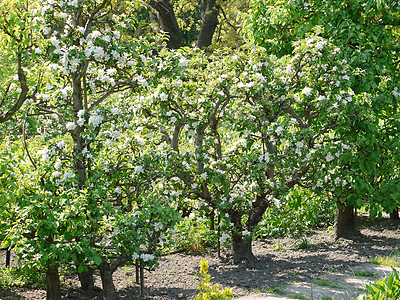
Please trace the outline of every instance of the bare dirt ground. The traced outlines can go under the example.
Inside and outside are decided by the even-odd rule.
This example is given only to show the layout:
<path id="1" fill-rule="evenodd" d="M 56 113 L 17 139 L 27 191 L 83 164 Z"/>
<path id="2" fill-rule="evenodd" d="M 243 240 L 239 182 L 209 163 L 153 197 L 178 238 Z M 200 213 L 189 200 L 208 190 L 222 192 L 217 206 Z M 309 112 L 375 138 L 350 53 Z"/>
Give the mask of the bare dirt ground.
<path id="1" fill-rule="evenodd" d="M 236 265 L 231 262 L 228 251 L 224 251 L 221 258 L 217 258 L 215 253 L 203 254 L 176 254 L 164 257 L 161 261 L 159 268 L 151 272 L 145 271 L 145 293 L 147 299 L 194 299 L 200 279 L 198 274 L 201 259 L 207 259 L 209 266 L 209 273 L 212 277 L 212 283 L 217 283 L 222 287 L 231 287 L 235 296 L 240 296 L 267 292 L 292 282 L 312 282 L 329 274 L 340 272 L 348 272 L 364 263 L 370 262 L 373 257 L 380 255 L 387 255 L 400 247 L 400 221 L 390 221 L 386 219 L 372 222 L 361 218 L 360 227 L 361 236 L 350 239 L 333 240 L 325 230 L 317 230 L 311 235 L 299 239 L 293 238 L 277 238 L 253 242 L 253 250 L 257 259 L 251 263 Z M 117 270 L 114 275 L 115 286 L 121 299 L 139 299 L 139 287 L 135 280 L 135 267 L 127 266 Z M 86 295 L 80 292 L 76 278 L 68 278 L 63 280 L 63 299 L 102 299 L 101 292 L 101 281 L 96 277 L 96 290 Z M 0 292 L 0 299 L 45 299 L 45 291 L 26 288 L 12 288 Z M 298 248 L 301 243 L 303 248 Z"/>

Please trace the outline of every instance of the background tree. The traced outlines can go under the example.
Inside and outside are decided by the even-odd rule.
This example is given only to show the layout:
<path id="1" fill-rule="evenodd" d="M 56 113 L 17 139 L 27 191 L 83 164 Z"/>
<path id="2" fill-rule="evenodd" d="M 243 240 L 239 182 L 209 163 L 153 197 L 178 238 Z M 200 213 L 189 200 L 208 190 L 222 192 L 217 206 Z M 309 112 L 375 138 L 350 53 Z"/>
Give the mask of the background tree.
<path id="1" fill-rule="evenodd" d="M 36 1 L 0 1 L 0 45 L 3 50 L 0 56 L 0 93 L 1 97 L 0 104 L 0 124 L 10 120 L 23 105 L 27 100 L 32 98 L 37 92 L 37 88 L 40 84 L 41 79 L 40 60 L 36 57 L 40 52 L 40 43 L 42 43 L 42 37 L 38 30 L 39 24 L 37 19 L 30 14 L 31 10 L 37 9 L 38 5 Z"/>
<path id="2" fill-rule="evenodd" d="M 218 41 L 221 37 L 221 32 L 225 36 L 224 40 L 229 42 L 236 47 L 242 43 L 238 32 L 240 28 L 240 24 L 237 17 L 241 12 L 245 11 L 247 6 L 245 1 L 204 0 L 194 1 L 180 0 L 176 1 L 164 0 L 152 0 L 140 2 L 148 8 L 151 24 L 155 32 L 165 32 L 169 38 L 167 45 L 170 49 L 176 49 L 182 46 L 191 46 L 193 42 L 199 48 L 209 47 L 213 42 L 213 38 Z M 218 37 L 214 36 L 218 29 Z"/>
<path id="3" fill-rule="evenodd" d="M 338 202 L 337 225 L 336 236 L 341 236 L 355 233 L 354 213 L 355 209 L 365 203 L 361 198 L 370 203 L 371 215 L 375 217 L 381 202 L 392 198 L 383 197 L 378 191 L 372 192 L 376 183 L 374 179 L 375 166 L 383 164 L 374 153 L 382 153 L 397 152 L 398 145 L 394 143 L 386 143 L 386 135 L 391 135 L 388 140 L 397 139 L 396 122 L 398 118 L 398 95 L 399 37 L 398 33 L 399 19 L 399 3 L 391 1 L 322 1 L 277 3 L 270 1 L 251 1 L 251 9 L 245 22 L 246 33 L 249 39 L 255 43 L 265 45 L 270 52 L 280 56 L 291 52 L 293 48 L 292 42 L 315 30 L 317 26 L 323 29 L 318 32 L 322 36 L 328 38 L 346 54 L 346 60 L 355 76 L 351 83 L 351 87 L 355 94 L 364 99 L 360 104 L 363 108 L 358 112 L 351 112 L 354 120 L 347 124 L 349 131 L 338 129 L 338 134 L 355 145 L 358 150 L 354 155 L 363 153 L 365 161 L 360 164 L 361 160 L 349 158 L 346 168 L 350 173 L 362 182 L 361 186 L 368 186 L 369 201 L 364 198 L 365 189 L 357 187 L 350 188 L 346 194 L 341 193 L 335 196 Z M 396 158 L 390 155 L 385 157 L 385 165 L 391 164 L 394 169 L 398 163 Z M 387 179 L 387 184 L 392 185 L 389 173 L 379 179 Z M 370 151 L 370 145 L 374 145 L 374 151 Z M 391 121 L 383 123 L 388 117 Z M 368 92 L 369 96 L 363 94 Z M 391 145 L 392 149 L 387 149 Z"/>

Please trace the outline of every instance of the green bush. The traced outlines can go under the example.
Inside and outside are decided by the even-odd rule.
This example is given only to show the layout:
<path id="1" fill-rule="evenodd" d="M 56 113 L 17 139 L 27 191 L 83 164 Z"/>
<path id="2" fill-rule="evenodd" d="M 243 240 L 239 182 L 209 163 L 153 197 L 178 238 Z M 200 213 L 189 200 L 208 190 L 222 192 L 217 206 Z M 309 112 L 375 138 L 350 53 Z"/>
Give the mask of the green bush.
<path id="1" fill-rule="evenodd" d="M 399 273 L 396 269 L 392 268 L 390 275 L 374 283 L 372 283 L 366 286 L 369 292 L 369 295 L 363 297 L 364 300 L 379 300 L 400 299 L 400 280 Z"/>
<path id="2" fill-rule="evenodd" d="M 309 191 L 301 188 L 297 188 L 283 199 L 268 208 L 263 218 L 258 227 L 258 236 L 263 237 L 299 236 L 303 235 L 316 228 L 327 228 L 334 223 L 334 218 L 335 204 L 328 200 L 321 197 L 317 197 Z"/>
<path id="3" fill-rule="evenodd" d="M 191 252 L 200 252 L 206 249 L 211 248 L 216 248 L 218 240 L 217 234 L 210 229 L 210 219 L 198 216 L 193 216 L 191 215 L 183 220 L 176 226 L 176 230 L 175 234 L 177 235 L 175 247 L 185 249 Z"/>
<path id="4" fill-rule="evenodd" d="M 0 268 L 0 290 L 2 290 L 8 288 L 12 286 L 21 286 L 25 284 L 26 283 L 23 277 L 23 276 L 17 274 L 13 268 Z"/>

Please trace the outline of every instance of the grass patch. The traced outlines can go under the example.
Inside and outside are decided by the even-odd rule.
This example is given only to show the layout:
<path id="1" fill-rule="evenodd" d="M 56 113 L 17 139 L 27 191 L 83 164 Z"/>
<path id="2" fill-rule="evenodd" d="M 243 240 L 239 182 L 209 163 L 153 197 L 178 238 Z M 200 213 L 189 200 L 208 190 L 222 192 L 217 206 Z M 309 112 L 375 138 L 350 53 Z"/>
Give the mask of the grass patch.
<path id="1" fill-rule="evenodd" d="M 305 300 L 309 300 L 309 298 L 303 295 L 289 295 L 289 298 L 298 299 Z"/>
<path id="2" fill-rule="evenodd" d="M 378 256 L 374 257 L 371 261 L 373 264 L 377 264 L 386 266 L 395 267 L 400 267 L 400 254 L 399 250 L 397 250 L 392 253 L 392 254 L 384 256 Z"/>
<path id="3" fill-rule="evenodd" d="M 367 277 L 377 277 L 377 274 L 371 271 L 364 271 L 358 270 L 354 270 L 353 272 L 354 276 Z"/>
<path id="4" fill-rule="evenodd" d="M 265 290 L 270 293 L 274 294 L 283 295 L 287 293 L 284 291 L 285 287 L 284 285 L 278 285 L 280 286 L 270 287 L 266 287 L 266 289 Z"/>
<path id="5" fill-rule="evenodd" d="M 319 286 L 324 286 L 337 289 L 341 289 L 343 288 L 331 282 L 324 280 L 319 280 L 314 283 L 315 284 Z"/>
<path id="6" fill-rule="evenodd" d="M 320 299 L 323 300 L 333 300 L 333 298 L 328 296 L 324 296 Z"/>

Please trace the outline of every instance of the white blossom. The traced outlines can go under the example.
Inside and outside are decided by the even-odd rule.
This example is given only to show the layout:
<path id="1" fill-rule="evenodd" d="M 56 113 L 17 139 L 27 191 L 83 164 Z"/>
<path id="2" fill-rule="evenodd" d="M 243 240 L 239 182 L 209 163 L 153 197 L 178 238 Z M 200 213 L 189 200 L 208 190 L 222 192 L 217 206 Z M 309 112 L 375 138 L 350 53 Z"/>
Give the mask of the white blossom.
<path id="1" fill-rule="evenodd" d="M 282 126 L 278 126 L 278 128 L 276 130 L 276 134 L 281 135 L 279 134 L 283 134 L 281 133 L 285 130 L 284 129 Z"/>
<path id="2" fill-rule="evenodd" d="M 305 87 L 302 91 L 303 94 L 307 96 L 310 96 L 311 94 L 311 88 L 307 87 Z"/>
<path id="3" fill-rule="evenodd" d="M 52 173 L 52 177 L 56 178 L 61 176 L 61 172 L 57 171 L 55 171 Z"/>
<path id="4" fill-rule="evenodd" d="M 154 255 L 148 254 L 143 253 L 143 254 L 140 255 L 140 257 L 143 261 L 144 262 L 150 261 L 155 259 Z"/>
<path id="5" fill-rule="evenodd" d="M 326 161 L 329 162 L 333 160 L 334 158 L 329 152 L 328 155 L 326 157 Z"/>
<path id="6" fill-rule="evenodd" d="M 159 94 L 160 100 L 164 102 L 168 100 L 168 95 L 167 94 L 163 92 L 162 94 L 161 92 L 160 96 Z"/>
<path id="7" fill-rule="evenodd" d="M 158 231 L 162 230 L 164 226 L 161 222 L 158 222 L 154 224 L 155 230 Z"/>
<path id="8" fill-rule="evenodd" d="M 230 236 L 228 235 L 230 234 L 224 233 L 223 233 L 220 238 L 220 243 L 223 244 L 228 240 Z"/>
<path id="9" fill-rule="evenodd" d="M 102 122 L 103 121 L 103 117 L 97 114 L 98 113 L 93 113 L 89 118 L 89 119 L 88 123 L 93 125 L 94 127 L 98 127 Z"/>
<path id="10" fill-rule="evenodd" d="M 179 60 L 179 64 L 178 65 L 182 67 L 186 67 L 188 62 L 188 61 L 185 57 L 181 57 Z"/>
<path id="11" fill-rule="evenodd" d="M 57 171 L 58 170 L 60 169 L 62 165 L 61 161 L 57 160 L 54 165 L 54 167 Z"/>
<path id="12" fill-rule="evenodd" d="M 242 235 L 245 236 L 250 236 L 250 232 L 248 230 L 244 230 L 243 232 L 242 230 Z"/>
<path id="13" fill-rule="evenodd" d="M 144 167 L 142 166 L 135 166 L 134 173 L 135 174 L 139 174 L 143 172 L 144 171 Z"/>
<path id="14" fill-rule="evenodd" d="M 115 115 L 120 115 L 121 113 L 120 109 L 116 108 L 112 108 L 111 111 L 112 114 Z"/>
<path id="15" fill-rule="evenodd" d="M 44 148 L 44 149 L 37 151 L 38 155 L 42 156 L 42 159 L 40 159 L 44 162 L 48 162 L 50 161 L 49 150 L 48 148 Z"/>

